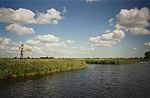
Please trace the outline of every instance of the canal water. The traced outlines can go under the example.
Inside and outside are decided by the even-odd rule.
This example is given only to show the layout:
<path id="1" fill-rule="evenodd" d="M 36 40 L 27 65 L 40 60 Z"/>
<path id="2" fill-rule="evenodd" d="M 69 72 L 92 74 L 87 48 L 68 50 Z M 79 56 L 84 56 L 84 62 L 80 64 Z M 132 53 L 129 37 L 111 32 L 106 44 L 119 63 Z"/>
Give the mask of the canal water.
<path id="1" fill-rule="evenodd" d="M 110 65 L 92 64 L 88 65 L 88 67 L 84 69 L 53 74 L 44 76 L 31 78 L 27 79 L 20 78 L 2 81 L 0 81 L 0 98 L 150 98 L 150 64 L 147 62 L 140 62 L 139 64 L 127 65 Z"/>

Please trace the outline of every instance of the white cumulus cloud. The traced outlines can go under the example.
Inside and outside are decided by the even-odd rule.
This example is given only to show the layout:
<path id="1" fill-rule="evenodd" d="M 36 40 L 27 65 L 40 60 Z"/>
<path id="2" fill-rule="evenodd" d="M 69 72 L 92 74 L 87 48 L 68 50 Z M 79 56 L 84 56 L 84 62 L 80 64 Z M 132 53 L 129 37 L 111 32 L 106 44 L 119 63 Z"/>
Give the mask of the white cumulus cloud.
<path id="1" fill-rule="evenodd" d="M 26 27 L 22 25 L 15 23 L 13 24 L 9 24 L 11 25 L 6 26 L 6 30 L 10 32 L 14 32 L 18 34 L 18 35 L 22 35 L 35 33 L 34 29 L 30 27 Z"/>
<path id="2" fill-rule="evenodd" d="M 132 48 L 132 50 L 136 51 L 138 49 L 136 48 Z"/>
<path id="3" fill-rule="evenodd" d="M 39 40 L 35 40 L 31 39 L 32 40 L 28 40 L 24 43 L 26 44 L 31 45 L 39 45 L 40 43 L 40 41 Z"/>
<path id="4" fill-rule="evenodd" d="M 11 40 L 11 39 L 4 37 L 0 37 L 0 45 L 5 44 L 9 44 Z"/>
<path id="5" fill-rule="evenodd" d="M 76 41 L 69 40 L 65 41 L 70 44 L 76 43 L 74 42 Z"/>
<path id="6" fill-rule="evenodd" d="M 35 17 L 35 13 L 34 13 L 30 10 L 29 9 L 21 8 L 15 10 L 10 8 L 0 8 L 0 20 L 1 22 L 16 23 L 29 23 L 27 24 L 31 23 L 35 23 L 36 22 L 34 18 Z"/>
<path id="7" fill-rule="evenodd" d="M 42 24 L 57 24 L 59 20 L 63 19 L 62 15 L 61 17 L 61 12 L 53 8 L 50 9 L 49 10 L 48 8 L 47 13 L 39 13 L 38 12 L 37 17 L 36 21 L 37 19 L 37 23 Z"/>
<path id="8" fill-rule="evenodd" d="M 65 6 L 62 12 L 58 10 L 57 10 L 54 8 L 48 9 L 46 13 L 42 12 L 39 12 L 35 13 L 29 9 L 21 8 L 16 9 L 8 8 L 1 7 L 0 10 L 0 22 L 8 23 L 12 23 L 10 25 L 6 27 L 6 30 L 10 32 L 14 32 L 20 35 L 29 34 L 34 33 L 34 29 L 32 28 L 26 27 L 22 25 L 27 24 L 58 24 L 59 21 L 65 18 L 61 15 L 67 11 Z"/>
<path id="9" fill-rule="evenodd" d="M 107 29 L 103 32 L 106 33 L 110 33 L 112 31 L 108 29 Z"/>
<path id="10" fill-rule="evenodd" d="M 123 29 L 127 32 L 137 35 L 138 34 L 150 34 L 150 31 L 145 28 L 148 26 L 150 26 L 149 22 L 148 21 L 150 18 L 150 13 L 148 8 L 146 7 L 144 7 L 140 9 L 137 8 L 129 9 L 130 10 L 126 9 L 122 9 L 117 16 L 116 15 L 117 21 L 116 28 Z"/>
<path id="11" fill-rule="evenodd" d="M 34 38 L 36 40 L 47 42 L 51 43 L 55 43 L 59 41 L 60 39 L 57 37 L 53 35 L 49 34 L 45 35 L 39 35 Z"/>
<path id="12" fill-rule="evenodd" d="M 36 23 L 43 24 L 57 24 L 59 20 L 63 19 L 63 17 L 61 15 L 62 12 L 57 10 L 54 8 L 48 9 L 46 13 L 40 12 L 36 13 L 36 14 L 32 11 L 28 9 L 23 8 L 15 9 L 17 10 L 10 8 L 0 8 L 0 22 L 14 23 L 25 24 L 38 24 Z M 63 12 L 66 11 L 66 8 L 65 8 Z"/>
<path id="13" fill-rule="evenodd" d="M 150 46 L 150 42 L 146 42 L 148 43 L 144 43 L 145 46 Z"/>
<path id="14" fill-rule="evenodd" d="M 111 47 L 119 42 L 125 37 L 125 33 L 121 30 L 115 30 L 110 33 L 104 34 L 103 34 L 100 36 L 92 37 L 89 39 L 92 44 L 92 45 L 100 47 Z"/>
<path id="15" fill-rule="evenodd" d="M 25 45 L 29 47 L 29 49 L 32 49 L 32 53 L 44 54 L 48 53 L 53 52 L 61 53 L 63 51 L 67 51 L 64 49 L 67 49 L 74 41 L 69 40 L 65 41 L 60 41 L 60 38 L 56 36 L 51 34 L 46 34 L 48 35 L 38 35 L 34 37 L 33 38 L 26 41 L 25 40 Z"/>

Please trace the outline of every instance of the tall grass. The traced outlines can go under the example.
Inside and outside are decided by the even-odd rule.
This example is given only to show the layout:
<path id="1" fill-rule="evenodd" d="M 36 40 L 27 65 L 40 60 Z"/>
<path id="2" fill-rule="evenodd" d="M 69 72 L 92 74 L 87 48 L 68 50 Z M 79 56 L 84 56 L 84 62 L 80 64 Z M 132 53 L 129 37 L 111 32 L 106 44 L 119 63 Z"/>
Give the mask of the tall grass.
<path id="1" fill-rule="evenodd" d="M 85 61 L 80 59 L 21 59 L 23 60 L 15 59 L 0 59 L 0 79 L 4 79 L 14 77 L 21 76 L 32 75 L 45 74 L 50 73 L 63 71 L 68 70 L 78 69 L 86 67 Z"/>
<path id="2" fill-rule="evenodd" d="M 51 73 L 64 71 L 68 70 L 72 70 L 77 69 L 84 68 L 86 67 L 86 63 L 89 64 L 132 64 L 140 62 L 138 61 L 140 60 L 132 59 L 116 59 L 114 58 L 110 59 L 92 58 L 84 59 L 86 58 L 80 59 L 71 59 L 67 58 L 69 59 L 21 59 L 23 60 L 17 59 L 0 59 L 0 79 L 4 79 L 14 77 L 21 76 L 38 75 Z"/>
<path id="3" fill-rule="evenodd" d="M 139 62 L 139 60 L 135 59 L 128 59 L 122 58 L 124 59 L 113 58 L 109 59 L 109 58 L 104 59 L 98 58 L 100 59 L 88 58 L 90 59 L 86 59 L 86 63 L 89 64 L 117 64 L 115 65 L 120 64 L 134 64 Z"/>

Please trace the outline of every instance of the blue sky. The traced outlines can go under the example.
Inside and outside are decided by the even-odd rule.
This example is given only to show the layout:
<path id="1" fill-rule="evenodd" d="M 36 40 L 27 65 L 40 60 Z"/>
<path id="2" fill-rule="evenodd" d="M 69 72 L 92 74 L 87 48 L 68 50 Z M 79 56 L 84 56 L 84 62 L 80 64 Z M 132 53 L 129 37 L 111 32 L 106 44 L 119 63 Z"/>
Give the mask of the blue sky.
<path id="1" fill-rule="evenodd" d="M 32 50 L 25 52 L 25 56 L 37 57 L 42 56 L 69 57 L 128 57 L 143 56 L 145 51 L 150 50 L 150 28 L 149 24 L 150 18 L 150 1 L 142 1 L 136 0 L 132 1 L 120 0 L 112 1 L 114 0 L 95 0 L 91 1 L 85 0 L 27 0 L 2 0 L 0 3 L 0 15 L 7 16 L 10 20 L 6 19 L 0 16 L 0 53 L 1 57 L 12 57 L 16 56 L 19 57 L 19 48 L 20 43 L 24 43 L 26 50 Z M 36 15 L 31 16 L 35 22 L 27 23 L 30 20 L 24 16 L 25 13 L 28 16 L 28 10 Z M 10 16 L 3 12 L 10 11 L 9 7 L 13 10 L 10 14 L 17 16 Z M 46 12 L 49 14 L 48 18 L 42 17 L 40 21 L 37 19 L 41 16 L 46 16 Z M 121 28 L 115 28 L 116 24 L 120 24 Z M 56 13 L 54 12 L 58 12 L 52 19 L 51 15 Z M 54 9 L 49 13 L 46 11 L 50 9 Z M 125 12 L 120 10 L 125 9 L 127 13 L 125 16 Z M 18 10 L 22 13 L 17 14 L 17 10 Z M 19 17 L 24 17 L 24 21 Z M 132 15 L 133 12 L 138 15 Z M 27 29 L 23 30 L 24 26 Z M 113 20 L 109 22 L 110 18 Z M 25 12 L 21 12 L 21 11 L 25 10 Z M 45 23 L 45 18 L 46 20 L 47 23 Z M 19 10 L 20 8 L 24 10 Z M 128 19 L 125 21 L 123 20 Z M 57 41 L 55 40 L 60 39 Z"/>

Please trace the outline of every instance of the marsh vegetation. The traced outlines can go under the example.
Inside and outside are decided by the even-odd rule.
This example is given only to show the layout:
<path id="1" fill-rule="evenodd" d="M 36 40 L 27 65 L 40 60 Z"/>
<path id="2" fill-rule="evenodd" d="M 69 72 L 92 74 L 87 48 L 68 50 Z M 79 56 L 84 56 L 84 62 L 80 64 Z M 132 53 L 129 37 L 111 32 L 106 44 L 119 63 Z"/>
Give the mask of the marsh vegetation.
<path id="1" fill-rule="evenodd" d="M 38 75 L 51 73 L 64 71 L 68 70 L 72 70 L 76 69 L 85 68 L 86 66 L 86 64 L 84 60 L 78 59 L 25 59 L 19 60 L 21 59 L 0 59 L 0 79 L 12 78 L 13 77 L 21 76 Z"/>
<path id="2" fill-rule="evenodd" d="M 0 79 L 4 79 L 16 77 L 21 76 L 28 76 L 39 75 L 51 73 L 64 71 L 68 70 L 72 70 L 84 68 L 88 65 L 86 64 L 113 64 L 117 65 L 124 64 L 134 64 L 139 62 L 139 59 L 134 59 L 116 58 L 56 58 L 50 59 L 52 58 L 47 58 L 41 59 L 43 58 L 36 59 L 32 59 L 28 58 L 24 59 L 12 59 L 9 58 L 5 59 L 0 59 Z"/>
<path id="3" fill-rule="evenodd" d="M 89 64 L 113 64 L 117 65 L 124 64 L 134 64 L 139 62 L 139 59 L 133 59 L 119 58 L 88 58 L 87 60 L 86 58 L 86 63 Z"/>

